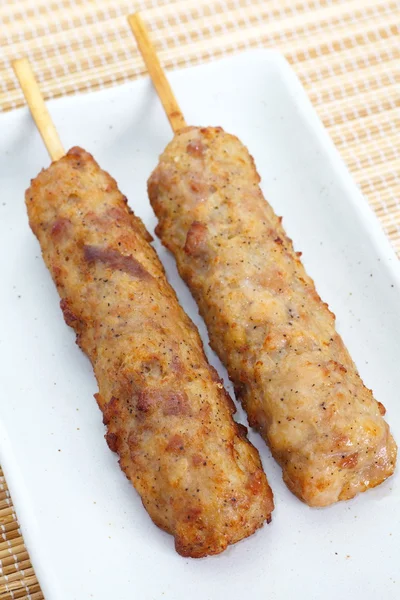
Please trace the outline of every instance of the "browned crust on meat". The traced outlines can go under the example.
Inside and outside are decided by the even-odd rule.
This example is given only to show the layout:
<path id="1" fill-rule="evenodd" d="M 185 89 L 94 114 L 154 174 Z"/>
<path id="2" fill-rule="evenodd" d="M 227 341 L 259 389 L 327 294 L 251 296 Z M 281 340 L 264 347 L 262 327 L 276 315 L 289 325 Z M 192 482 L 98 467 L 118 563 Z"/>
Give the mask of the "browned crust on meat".
<path id="1" fill-rule="evenodd" d="M 159 221 L 156 231 L 165 245 L 174 253 L 180 273 L 192 291 L 207 325 L 212 346 L 224 363 L 247 412 L 250 424 L 260 430 L 282 468 L 284 481 L 297 496 L 312 506 L 322 506 L 351 497 L 382 482 L 393 473 L 397 449 L 383 416 L 385 409 L 364 385 L 351 358 L 335 328 L 335 317 L 318 294 L 282 226 L 281 221 L 263 197 L 253 159 L 240 141 L 219 128 L 200 128 L 192 127 L 177 133 L 163 154 L 148 183 L 149 197 Z"/>
<path id="2" fill-rule="evenodd" d="M 232 420 L 232 403 L 206 359 L 197 330 L 180 306 L 174 292 L 167 282 L 162 266 L 149 242 L 151 238 L 140 221 L 131 211 L 113 179 L 99 167 L 90 154 L 79 148 L 74 148 L 63 158 L 40 173 L 26 193 L 26 202 L 31 226 L 41 244 L 44 259 L 56 283 L 61 299 L 61 306 L 66 323 L 75 329 L 78 343 L 91 360 L 100 390 L 95 396 L 107 427 L 106 440 L 111 450 L 118 452 L 122 468 L 141 496 L 144 506 L 155 523 L 174 536 L 177 550 L 185 556 L 200 557 L 221 552 L 228 545 L 248 536 L 269 519 L 273 506 L 272 496 L 256 450 L 243 435 L 238 435 L 236 423 Z M 233 507 L 230 498 L 234 495 L 238 499 Z M 254 490 L 254 481 L 260 482 Z"/>

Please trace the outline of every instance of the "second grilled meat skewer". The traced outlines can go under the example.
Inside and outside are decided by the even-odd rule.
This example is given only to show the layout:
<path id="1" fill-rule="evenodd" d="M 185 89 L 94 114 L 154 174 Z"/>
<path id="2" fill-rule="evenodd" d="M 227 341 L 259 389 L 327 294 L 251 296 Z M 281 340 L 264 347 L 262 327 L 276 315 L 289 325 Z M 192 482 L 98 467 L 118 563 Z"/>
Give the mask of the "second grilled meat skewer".
<path id="1" fill-rule="evenodd" d="M 211 345 L 224 363 L 247 412 L 250 424 L 260 430 L 282 468 L 285 482 L 296 495 L 311 506 L 324 506 L 353 496 L 380 483 L 393 473 L 397 449 L 383 416 L 384 410 L 363 383 L 349 354 L 335 328 L 335 317 L 318 295 L 279 219 L 263 197 L 253 159 L 240 141 L 220 128 L 175 127 L 177 102 L 161 96 L 165 108 L 174 107 L 173 118 L 168 115 L 176 133 L 148 182 L 150 200 L 159 220 L 157 233 L 176 258 L 179 271 L 194 295 L 208 328 Z M 153 68 L 158 62 L 140 18 L 132 16 L 130 22 L 152 77 L 157 78 L 159 69 Z M 156 78 L 155 85 L 159 92 L 171 94 L 169 86 L 158 86 Z"/>
<path id="2" fill-rule="evenodd" d="M 95 395 L 107 428 L 106 440 L 110 448 L 119 454 L 121 467 L 138 492 L 147 511 L 157 525 L 174 536 L 177 551 L 184 556 L 200 557 L 221 552 L 230 544 L 250 535 L 268 519 L 273 508 L 272 494 L 264 475 L 257 450 L 248 442 L 244 428 L 233 421 L 234 406 L 215 371 L 207 362 L 197 329 L 180 306 L 154 250 L 149 243 L 151 239 L 140 219 L 135 217 L 113 179 L 99 167 L 91 155 L 80 148 L 74 148 L 34 179 L 26 193 L 26 201 L 31 228 L 39 240 L 44 258 L 59 292 L 65 320 L 77 333 L 77 343 L 91 360 L 99 387 L 99 393 Z"/>
<path id="3" fill-rule="evenodd" d="M 189 128 L 178 132 L 163 154 L 159 164 L 149 180 L 149 197 L 159 220 L 157 231 L 163 242 L 175 255 L 180 273 L 190 287 L 208 327 L 211 344 L 225 365 L 247 412 L 250 424 L 260 430 L 283 469 L 284 480 L 292 491 L 310 505 L 321 506 L 352 497 L 359 492 L 379 484 L 393 472 L 396 456 L 396 446 L 382 415 L 383 409 L 363 383 L 351 358 L 335 328 L 335 317 L 318 295 L 278 218 L 263 198 L 253 160 L 239 140 L 218 128 Z"/>

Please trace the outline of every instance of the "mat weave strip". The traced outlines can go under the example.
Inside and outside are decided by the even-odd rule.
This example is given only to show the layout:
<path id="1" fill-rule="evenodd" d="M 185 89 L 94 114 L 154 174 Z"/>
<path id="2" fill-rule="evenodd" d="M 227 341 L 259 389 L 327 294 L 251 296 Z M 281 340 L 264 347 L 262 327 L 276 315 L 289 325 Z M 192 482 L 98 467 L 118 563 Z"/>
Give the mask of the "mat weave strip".
<path id="1" fill-rule="evenodd" d="M 396 251 L 400 256 L 400 159 L 399 142 L 400 108 L 400 2 L 372 0 L 235 0 L 214 1 L 197 0 L 91 0 L 3 0 L 0 5 L 0 110 L 10 110 L 25 103 L 10 66 L 10 60 L 27 55 L 31 60 L 46 98 L 50 98 L 115 85 L 142 75 L 146 71 L 126 22 L 126 15 L 139 9 L 148 26 L 163 64 L 168 69 L 195 64 L 229 53 L 255 47 L 273 48 L 284 54 L 296 72 L 356 181 L 377 214 Z M 19 599 L 39 600 L 43 598 L 20 533 L 5 480 L 0 470 L 0 600 Z"/>

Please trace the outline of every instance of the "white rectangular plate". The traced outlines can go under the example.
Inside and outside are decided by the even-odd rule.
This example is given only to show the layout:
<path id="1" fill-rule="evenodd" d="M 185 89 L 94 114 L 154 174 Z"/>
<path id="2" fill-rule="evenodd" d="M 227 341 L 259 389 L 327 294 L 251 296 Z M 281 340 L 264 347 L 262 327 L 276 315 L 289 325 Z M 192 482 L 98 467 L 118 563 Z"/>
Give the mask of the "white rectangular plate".
<path id="1" fill-rule="evenodd" d="M 90 363 L 74 343 L 74 333 L 64 324 L 56 291 L 41 258 L 39 246 L 29 229 L 23 198 L 30 179 L 50 162 L 27 109 L 0 115 L 1 147 L 0 251 L 2 281 L 0 299 L 1 408 L 0 457 L 35 568 L 47 600 L 197 600 L 238 599 L 272 600 L 353 598 L 367 600 L 379 597 L 389 600 L 400 597 L 400 489 L 398 473 L 381 486 L 351 501 L 325 509 L 310 509 L 295 498 L 282 483 L 280 471 L 260 437 L 252 431 L 249 436 L 259 450 L 277 502 L 272 524 L 219 556 L 200 560 L 183 559 L 174 552 L 172 537 L 153 526 L 132 486 L 126 479 L 105 442 L 101 415 L 92 396 L 97 390 Z M 397 261 L 371 210 L 353 182 L 291 69 L 279 55 L 259 50 L 171 74 L 171 81 L 189 124 L 218 125 L 239 136 L 254 156 L 266 195 L 283 221 L 320 293 L 337 315 L 338 327 L 364 379 L 387 408 L 387 418 L 398 441 L 400 437 L 400 311 L 400 275 Z M 146 180 L 172 134 L 148 78 L 111 89 L 49 102 L 49 107 L 66 148 L 77 144 L 92 152 L 102 167 L 114 176 L 133 209 L 152 232 L 156 221 L 146 195 Z M 192 298 L 178 276 L 172 259 L 156 240 L 155 245 L 185 309 L 200 328 L 205 344 L 208 338 Z M 224 369 L 208 348 L 208 355 L 232 391 Z M 240 409 L 237 418 L 246 422 Z"/>

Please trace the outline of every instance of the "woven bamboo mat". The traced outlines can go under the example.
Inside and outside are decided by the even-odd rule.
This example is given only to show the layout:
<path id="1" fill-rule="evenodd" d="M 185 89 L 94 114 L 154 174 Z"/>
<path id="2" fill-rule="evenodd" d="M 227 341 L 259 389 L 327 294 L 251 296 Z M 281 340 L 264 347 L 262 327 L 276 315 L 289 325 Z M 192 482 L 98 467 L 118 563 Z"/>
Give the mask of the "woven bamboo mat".
<path id="1" fill-rule="evenodd" d="M 400 255 L 400 161 L 399 144 L 400 104 L 399 41 L 400 2 L 383 0 L 227 0 L 222 1 L 188 0 L 57 0 L 0 0 L 0 110 L 9 110 L 22 105 L 24 101 L 10 66 L 10 59 L 27 55 L 32 61 L 46 98 L 114 85 L 144 74 L 144 67 L 125 19 L 126 14 L 139 10 L 150 29 L 162 61 L 167 68 L 185 66 L 251 47 L 268 47 L 281 51 L 293 66 L 324 123 L 361 189 L 379 217 L 398 254 Z M 0 600 L 21 598 L 36 600 L 43 598 L 22 539 L 5 480 L 0 469 Z"/>

